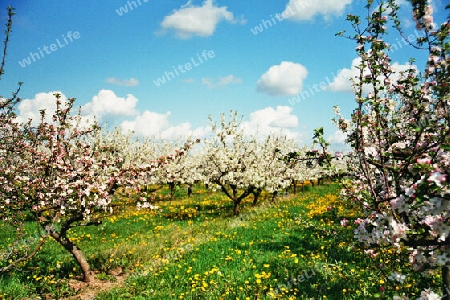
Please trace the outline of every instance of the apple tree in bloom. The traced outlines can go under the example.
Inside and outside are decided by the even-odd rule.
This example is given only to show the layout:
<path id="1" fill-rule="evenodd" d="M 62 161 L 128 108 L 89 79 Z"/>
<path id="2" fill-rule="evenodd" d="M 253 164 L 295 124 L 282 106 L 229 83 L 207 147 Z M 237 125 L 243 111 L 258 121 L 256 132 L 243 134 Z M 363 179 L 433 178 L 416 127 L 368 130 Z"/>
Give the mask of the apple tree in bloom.
<path id="1" fill-rule="evenodd" d="M 364 209 L 365 217 L 357 220 L 355 234 L 357 239 L 372 248 L 371 253 L 375 257 L 377 247 L 392 245 L 400 251 L 405 250 L 410 253 L 410 262 L 416 271 L 435 269 L 442 271 L 445 299 L 450 299 L 450 295 L 446 291 L 450 286 L 450 145 L 450 21 L 437 26 L 433 22 L 432 7 L 427 0 L 411 0 L 413 18 L 422 35 L 412 46 L 428 57 L 421 73 L 412 61 L 405 71 L 396 70 L 389 56 L 392 46 L 386 42 L 387 26 L 392 25 L 405 37 L 398 15 L 399 8 L 394 1 L 381 1 L 375 5 L 372 0 L 367 3 L 368 15 L 365 19 L 350 14 L 347 18 L 357 33 L 348 37 L 356 42 L 356 51 L 360 58 L 359 75 L 353 79 L 356 105 L 350 120 L 346 120 L 338 113 L 335 123 L 347 134 L 356 162 L 348 170 L 354 174 L 353 180 L 345 183 L 344 195 L 360 204 Z"/>
<path id="2" fill-rule="evenodd" d="M 293 172 L 290 165 L 285 158 L 294 152 L 297 159 L 303 161 L 307 164 L 309 169 L 314 169 L 318 164 L 322 164 L 323 160 L 329 154 L 312 151 L 306 151 L 301 158 L 295 141 L 284 136 L 268 135 L 265 140 L 261 141 L 254 137 L 246 137 L 238 121 L 236 112 L 230 114 L 230 120 L 226 121 L 225 116 L 221 115 L 220 129 L 214 122 L 211 128 L 216 135 L 211 139 L 206 141 L 206 152 L 202 158 L 206 183 L 212 183 L 219 187 L 234 203 L 234 215 L 238 214 L 241 201 L 250 194 L 254 195 L 253 205 L 256 205 L 259 197 L 263 190 L 272 193 L 272 202 L 276 197 L 278 192 L 287 188 L 291 183 Z M 311 172 L 299 168 L 300 173 Z"/>
<path id="3" fill-rule="evenodd" d="M 92 275 L 89 264 L 80 248 L 68 236 L 70 229 L 79 226 L 99 225 L 104 216 L 112 211 L 111 200 L 118 186 L 138 191 L 153 175 L 156 170 L 190 149 L 191 144 L 187 143 L 176 153 L 152 159 L 145 155 L 152 151 L 151 143 L 140 141 L 117 131 L 109 133 L 96 124 L 83 119 L 80 114 L 71 115 L 75 99 L 69 99 L 63 103 L 59 94 L 55 94 L 56 100 L 56 108 L 51 121 L 47 122 L 45 116 L 46 112 L 41 110 L 41 120 L 37 126 L 32 126 L 31 120 L 24 124 L 13 123 L 16 116 L 12 115 L 11 125 L 1 132 L 4 137 L 15 139 L 10 143 L 1 142 L 2 148 L 0 179 L 0 198 L 2 202 L 2 211 L 0 215 L 4 221 L 16 227 L 18 232 L 22 232 L 26 222 L 31 219 L 38 224 L 44 237 L 51 237 L 63 246 L 75 258 L 81 269 L 86 282 L 91 281 Z M 7 270 L 22 260 L 20 258 L 1 270 Z"/>
<path id="4" fill-rule="evenodd" d="M 293 151 L 297 148 L 297 144 L 295 141 L 284 136 L 269 135 L 263 142 L 258 142 L 257 147 L 257 154 L 256 156 L 258 168 L 253 171 L 257 174 L 252 177 L 252 185 L 254 188 L 252 192 L 254 196 L 253 205 L 257 205 L 258 198 L 263 190 L 272 193 L 272 202 L 274 202 L 278 192 L 289 187 L 290 183 L 290 179 L 287 172 L 289 167 L 284 160 L 286 154 Z"/>
<path id="5" fill-rule="evenodd" d="M 19 89 L 9 98 L 0 98 L 0 219 L 16 232 L 16 240 L 6 251 L 1 253 L 0 272 L 5 272 L 31 258 L 37 253 L 47 238 L 51 237 L 72 255 L 81 268 L 85 282 L 90 282 L 93 276 L 88 262 L 83 252 L 68 236 L 70 229 L 79 226 L 99 225 L 104 215 L 111 213 L 111 203 L 115 190 L 120 186 L 133 188 L 138 187 L 153 174 L 155 170 L 179 155 L 175 153 L 152 160 L 144 155 L 151 151 L 150 144 L 132 140 L 130 136 L 106 132 L 96 123 L 82 118 L 80 113 L 72 115 L 75 99 L 63 100 L 61 95 L 55 94 L 56 108 L 54 112 L 40 111 L 41 119 L 22 123 L 18 122 L 15 112 L 16 105 L 21 102 L 18 96 Z M 4 53 L 6 53 L 13 12 L 9 7 L 9 21 L 7 26 Z M 36 238 L 27 236 L 31 221 L 37 225 L 39 234 Z M 187 142 L 179 152 L 186 152 L 192 145 Z M 5 61 L 3 56 L 1 67 L 2 75 Z M 22 244 L 25 237 L 27 242 Z"/>
<path id="6" fill-rule="evenodd" d="M 315 180 L 320 181 L 325 176 L 329 174 L 330 165 L 332 157 L 328 152 L 329 143 L 323 137 L 324 132 L 322 127 L 314 130 L 313 145 L 309 147 L 305 146 L 294 151 L 290 151 L 284 154 L 283 159 L 288 167 L 286 171 L 286 176 L 290 179 L 294 194 L 297 194 L 297 184 L 300 183 L 304 189 L 304 181 L 310 181 L 311 183 Z M 316 149 L 316 145 L 318 145 L 320 149 Z"/>
<path id="7" fill-rule="evenodd" d="M 109 191 L 112 185 L 108 182 L 99 179 L 96 173 L 107 167 L 111 162 L 104 160 L 96 160 L 96 153 L 91 150 L 92 146 L 84 140 L 84 137 L 100 129 L 95 123 L 85 129 L 79 129 L 79 119 L 69 115 L 75 99 L 70 99 L 65 104 L 60 101 L 60 95 L 56 95 L 57 107 L 52 123 L 44 122 L 45 112 L 41 111 L 42 120 L 35 128 L 30 122 L 23 124 L 14 124 L 14 133 L 2 131 L 2 135 L 13 135 L 16 139 L 14 143 L 3 145 L 2 160 L 2 169 L 0 175 L 0 196 L 3 206 L 1 216 L 4 221 L 17 227 L 17 232 L 24 230 L 25 222 L 31 218 L 37 222 L 46 236 L 51 236 L 73 255 L 83 271 L 86 281 L 90 281 L 90 274 L 89 265 L 80 249 L 68 238 L 67 233 L 73 226 L 96 224 L 98 214 L 109 209 L 110 199 Z"/>
<path id="8" fill-rule="evenodd" d="M 222 113 L 219 126 L 211 120 L 214 137 L 206 139 L 204 151 L 202 155 L 202 166 L 205 183 L 217 187 L 233 201 L 234 206 L 233 211 L 234 215 L 239 215 L 240 204 L 244 198 L 253 193 L 254 197 L 253 203 L 255 206 L 263 189 L 273 194 L 273 201 L 279 191 L 285 189 L 290 185 L 293 173 L 289 171 L 290 166 L 285 159 L 291 153 L 295 153 L 295 158 L 305 162 L 310 169 L 323 164 L 328 157 L 323 136 L 323 130 L 319 129 L 315 134 L 314 138 L 322 147 L 322 152 L 316 151 L 306 151 L 304 157 L 300 155 L 295 142 L 285 137 L 268 136 L 263 143 L 254 137 L 246 137 L 240 125 L 236 112 L 232 112 L 228 121 Z M 304 169 L 296 171 L 306 173 Z"/>
<path id="9" fill-rule="evenodd" d="M 178 142 L 161 141 L 159 153 L 175 153 L 177 156 L 159 169 L 154 175 L 154 184 L 167 184 L 169 187 L 171 200 L 174 200 L 176 189 L 183 185 L 187 185 L 189 192 L 194 183 L 201 179 L 201 173 L 197 171 L 198 161 L 197 157 L 186 152 L 184 147 Z M 200 143 L 199 138 L 194 143 Z"/>
<path id="10" fill-rule="evenodd" d="M 253 138 L 246 139 L 237 116 L 237 112 L 233 112 L 229 114 L 231 119 L 227 121 L 224 114 L 221 115 L 220 124 L 219 126 L 210 119 L 212 124 L 213 137 L 205 140 L 205 145 L 204 152 L 202 156 L 202 168 L 205 175 L 204 182 L 213 188 L 218 188 L 229 198 L 233 201 L 233 214 L 238 216 L 240 209 L 240 205 L 242 201 L 256 189 L 258 189 L 263 180 L 260 176 L 261 169 L 258 164 L 258 141 Z"/>
<path id="11" fill-rule="evenodd" d="M 321 167 L 314 164 L 312 159 L 306 153 L 311 153 L 316 154 L 316 152 L 312 150 L 308 147 L 302 147 L 296 151 L 292 151 L 285 155 L 284 160 L 288 168 L 286 174 L 289 179 L 290 179 L 294 194 L 297 194 L 297 188 L 298 184 L 302 184 L 302 190 L 304 190 L 304 183 L 307 181 L 318 180 L 321 176 Z"/>

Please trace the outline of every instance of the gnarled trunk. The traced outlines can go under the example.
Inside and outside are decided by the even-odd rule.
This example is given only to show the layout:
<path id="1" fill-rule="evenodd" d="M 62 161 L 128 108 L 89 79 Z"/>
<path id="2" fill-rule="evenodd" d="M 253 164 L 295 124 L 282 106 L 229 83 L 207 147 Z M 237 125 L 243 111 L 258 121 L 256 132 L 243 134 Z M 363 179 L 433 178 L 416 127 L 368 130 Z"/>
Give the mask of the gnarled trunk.
<path id="1" fill-rule="evenodd" d="M 240 205 L 243 199 L 249 195 L 249 194 L 253 192 L 251 188 L 247 188 L 239 197 L 238 193 L 238 189 L 237 185 L 233 184 L 230 184 L 229 187 L 231 191 L 228 191 L 224 184 L 223 184 L 219 181 L 215 182 L 221 187 L 222 192 L 224 192 L 227 197 L 233 201 L 233 215 L 235 216 L 239 215 L 240 209 Z"/>
<path id="2" fill-rule="evenodd" d="M 252 191 L 252 192 L 254 196 L 253 202 L 253 206 L 256 206 L 260 195 L 262 192 L 261 188 L 259 188 L 257 189 Z"/>
<path id="3" fill-rule="evenodd" d="M 68 238 L 67 234 L 70 228 L 76 227 L 72 224 L 78 224 L 75 226 L 97 226 L 101 224 L 101 221 L 95 219 L 86 223 L 81 224 L 77 222 L 83 221 L 83 216 L 81 212 L 77 213 L 79 214 L 75 214 L 64 222 L 60 222 L 63 223 L 59 232 L 54 229 L 53 228 L 50 222 L 46 222 L 40 223 L 41 227 L 52 237 L 70 253 L 75 259 L 77 263 L 80 267 L 82 271 L 83 275 L 83 281 L 86 283 L 91 283 L 94 277 L 90 269 L 90 266 L 84 254 L 80 248 Z"/>
<path id="4" fill-rule="evenodd" d="M 90 269 L 89 263 L 87 262 L 86 258 L 80 248 L 72 242 L 66 237 L 62 238 L 56 233 L 51 234 L 51 236 L 61 244 L 66 250 L 70 252 L 75 259 L 79 265 L 83 273 L 83 278 L 84 282 L 89 283 L 93 280 L 93 275 Z"/>
<path id="5" fill-rule="evenodd" d="M 169 185 L 170 193 L 170 198 L 172 202 L 175 198 L 175 183 L 173 182 L 171 182 L 167 185 Z"/>
<path id="6" fill-rule="evenodd" d="M 90 269 L 89 263 L 87 262 L 86 258 L 80 248 L 72 242 L 69 239 L 65 234 L 62 235 L 52 230 L 48 233 L 58 242 L 69 252 L 70 252 L 77 262 L 81 269 L 83 273 L 83 280 L 85 283 L 89 283 L 93 280 L 93 275 Z"/>

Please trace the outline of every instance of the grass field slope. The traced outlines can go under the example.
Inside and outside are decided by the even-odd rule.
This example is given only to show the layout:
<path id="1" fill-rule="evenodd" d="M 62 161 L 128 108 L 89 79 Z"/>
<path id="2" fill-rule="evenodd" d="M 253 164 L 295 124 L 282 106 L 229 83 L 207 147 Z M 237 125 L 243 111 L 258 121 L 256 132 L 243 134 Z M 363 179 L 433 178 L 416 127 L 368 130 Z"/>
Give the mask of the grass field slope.
<path id="1" fill-rule="evenodd" d="M 137 209 L 133 198 L 117 198 L 115 211 L 100 226 L 71 229 L 70 235 L 85 252 L 95 274 L 95 281 L 88 286 L 77 280 L 77 265 L 54 241 L 48 240 L 35 258 L 22 264 L 16 270 L 0 276 L 0 299 L 47 299 L 58 298 L 81 299 L 288 299 L 391 299 L 395 295 L 407 295 L 412 299 L 419 297 L 423 288 L 438 287 L 438 275 L 428 277 L 427 282 L 408 270 L 407 257 L 385 248 L 375 259 L 356 244 L 353 235 L 353 222 L 359 215 L 359 211 L 339 198 L 340 185 L 332 183 L 307 187 L 303 193 L 280 195 L 275 203 L 270 202 L 272 195 L 264 195 L 255 208 L 250 197 L 244 201 L 240 216 L 232 217 L 232 204 L 223 194 L 211 192 L 199 186 L 194 187 L 193 196 L 187 197 L 183 189 L 178 190 L 175 200 L 171 201 L 167 190 L 158 190 L 154 207 Z M 8 227 L 0 225 L 0 243 L 2 251 L 8 250 Z M 25 243 L 37 242 L 30 239 Z"/>

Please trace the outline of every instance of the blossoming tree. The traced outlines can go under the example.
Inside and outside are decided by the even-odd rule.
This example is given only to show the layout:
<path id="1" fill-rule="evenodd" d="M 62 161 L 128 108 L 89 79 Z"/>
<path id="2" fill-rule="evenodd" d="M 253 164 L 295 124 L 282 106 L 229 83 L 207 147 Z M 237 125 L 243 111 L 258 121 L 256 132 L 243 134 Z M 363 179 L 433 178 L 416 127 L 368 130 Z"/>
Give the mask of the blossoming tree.
<path id="1" fill-rule="evenodd" d="M 174 153 L 178 154 L 177 157 L 169 162 L 157 171 L 153 179 L 153 183 L 162 185 L 167 184 L 169 187 L 171 201 L 175 199 L 175 190 L 182 185 L 187 185 L 189 196 L 190 194 L 192 185 L 201 179 L 201 173 L 196 170 L 199 163 L 198 158 L 194 155 L 189 155 L 189 153 L 184 153 L 183 147 L 181 142 L 161 141 L 161 148 L 158 153 Z M 196 139 L 194 143 L 199 143 L 201 139 Z"/>
<path id="2" fill-rule="evenodd" d="M 246 137 L 241 127 L 236 112 L 231 112 L 229 120 L 226 120 L 225 115 L 221 115 L 220 126 L 211 120 L 212 125 L 213 137 L 205 140 L 205 148 L 201 160 L 205 183 L 217 187 L 233 201 L 233 214 L 238 216 L 242 200 L 251 194 L 255 195 L 253 203 L 255 206 L 263 189 L 273 194 L 273 201 L 278 191 L 288 188 L 294 178 L 298 178 L 297 172 L 304 178 L 320 171 L 319 166 L 324 164 L 329 160 L 329 155 L 326 151 L 326 143 L 323 137 L 323 129 L 316 129 L 313 141 L 321 146 L 322 152 L 310 150 L 300 153 L 295 141 L 281 136 L 270 135 L 262 142 L 252 136 Z M 290 155 L 302 163 L 299 168 L 293 169 L 291 160 L 285 160 Z"/>
<path id="3" fill-rule="evenodd" d="M 27 223 L 34 222 L 38 225 L 40 237 L 37 244 L 27 243 L 25 249 L 9 249 L 7 253 L 0 253 L 1 259 L 0 272 L 5 272 L 34 256 L 48 237 L 53 238 L 73 256 L 82 270 L 84 282 L 90 282 L 93 276 L 88 262 L 83 252 L 67 235 L 73 227 L 95 225 L 100 223 L 103 216 L 111 211 L 111 203 L 114 192 L 119 186 L 140 187 L 158 168 L 188 151 L 193 143 L 187 143 L 176 153 L 151 160 L 144 155 L 150 151 L 148 143 L 132 140 L 132 136 L 106 132 L 96 123 L 82 118 L 80 113 L 72 114 L 75 99 L 63 100 L 61 94 L 55 94 L 56 108 L 54 112 L 41 111 L 41 118 L 36 126 L 31 120 L 20 124 L 14 112 L 16 105 L 21 101 L 17 96 L 19 89 L 9 98 L 0 98 L 0 219 L 14 229 L 17 234 L 15 245 L 28 234 Z M 6 52 L 13 12 L 9 7 L 9 21 L 7 25 L 4 54 Z M 4 68 L 4 56 L 1 65 L 1 75 Z M 48 113 L 52 114 L 50 120 L 46 117 Z"/>
<path id="4" fill-rule="evenodd" d="M 237 112 L 230 113 L 230 120 L 227 121 L 224 114 L 221 115 L 220 126 L 213 122 L 212 118 L 210 117 L 213 132 L 214 136 L 209 139 L 205 139 L 205 143 L 202 166 L 204 177 L 205 184 L 213 188 L 218 188 L 229 198 L 233 201 L 233 214 L 238 215 L 240 211 L 240 205 L 243 199 L 250 195 L 255 187 L 253 184 L 256 179 L 257 159 L 256 153 L 257 147 L 257 143 L 255 139 L 247 140 L 244 137 L 243 131 L 239 126 Z"/>
<path id="5" fill-rule="evenodd" d="M 2 207 L 0 215 L 4 221 L 16 227 L 18 232 L 22 232 L 27 221 L 33 220 L 40 226 L 43 239 L 51 237 L 63 246 L 75 258 L 81 269 L 86 282 L 91 282 L 92 276 L 89 265 L 82 251 L 68 236 L 69 230 L 74 227 L 100 224 L 102 217 L 111 210 L 111 201 L 115 190 L 120 186 L 139 187 L 145 179 L 168 161 L 171 157 L 163 157 L 157 160 L 147 161 L 135 159 L 131 160 L 114 150 L 113 144 L 99 142 L 97 136 L 102 129 L 96 124 L 82 124 L 81 115 L 70 115 L 75 99 L 70 99 L 64 104 L 60 99 L 60 95 L 56 95 L 57 107 L 51 122 L 45 122 L 45 112 L 41 111 L 42 119 L 37 127 L 31 126 L 31 122 L 10 126 L 14 132 L 2 130 L 2 135 L 16 137 L 14 142 L 6 144 L 2 142 L 2 150 L 0 178 L 0 196 Z M 130 144 L 120 144 L 125 153 L 132 153 Z M 18 259 L 2 270 L 7 270 L 22 259 Z M 39 249 L 39 244 L 33 254 Z"/>
<path id="6" fill-rule="evenodd" d="M 432 8 L 427 0 L 410 0 L 417 29 L 424 33 L 413 46 L 426 52 L 428 57 L 424 71 L 420 74 L 412 63 L 406 70 L 400 72 L 394 68 L 389 55 L 391 47 L 386 41 L 387 25 L 392 24 L 404 35 L 398 16 L 399 7 L 394 0 L 388 0 L 375 4 L 368 0 L 367 8 L 369 13 L 366 21 L 357 16 L 349 15 L 348 19 L 357 33 L 349 38 L 357 42 L 356 51 L 360 58 L 359 75 L 353 80 L 357 105 L 353 112 L 350 120 L 345 120 L 339 113 L 335 121 L 342 131 L 346 132 L 357 162 L 350 170 L 355 175 L 353 180 L 345 183 L 344 195 L 364 206 L 365 218 L 356 220 L 355 236 L 369 247 L 393 245 L 400 251 L 405 250 L 410 252 L 410 261 L 416 271 L 431 268 L 441 268 L 445 299 L 450 299 L 448 291 L 450 284 L 450 188 L 450 71 L 449 44 L 450 25 L 448 21 L 439 26 L 433 23 Z"/>

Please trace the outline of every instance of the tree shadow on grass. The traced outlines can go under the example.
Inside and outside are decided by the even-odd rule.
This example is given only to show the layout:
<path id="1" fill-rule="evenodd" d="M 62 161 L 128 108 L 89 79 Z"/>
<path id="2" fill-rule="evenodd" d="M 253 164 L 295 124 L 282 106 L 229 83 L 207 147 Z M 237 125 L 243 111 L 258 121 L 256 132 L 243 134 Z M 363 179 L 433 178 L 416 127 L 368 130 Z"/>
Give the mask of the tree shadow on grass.
<path id="1" fill-rule="evenodd" d="M 373 261 L 363 254 L 355 252 L 347 247 L 343 247 L 339 246 L 341 241 L 345 241 L 352 238 L 347 231 L 337 229 L 336 232 L 329 232 L 313 227 L 300 227 L 290 229 L 290 235 L 283 236 L 281 240 L 258 244 L 262 251 L 269 251 L 277 255 L 288 249 L 288 254 L 296 254 L 299 260 L 298 264 L 292 263 L 271 266 L 271 271 L 275 278 L 279 278 L 281 286 L 285 285 L 294 288 L 298 290 L 296 297 L 300 299 L 327 295 L 327 299 L 357 299 L 359 298 L 346 297 L 342 290 L 352 288 L 359 282 L 349 274 L 342 274 L 342 270 L 349 270 L 358 266 L 366 267 L 372 265 Z M 340 271 L 333 271 L 332 265 L 340 265 L 341 267 L 335 269 Z M 379 291 L 374 287 L 370 290 L 375 294 Z M 294 295 L 293 292 L 288 295 Z M 288 279 L 280 280 L 287 277 Z M 321 238 L 317 238 L 319 234 Z"/>

